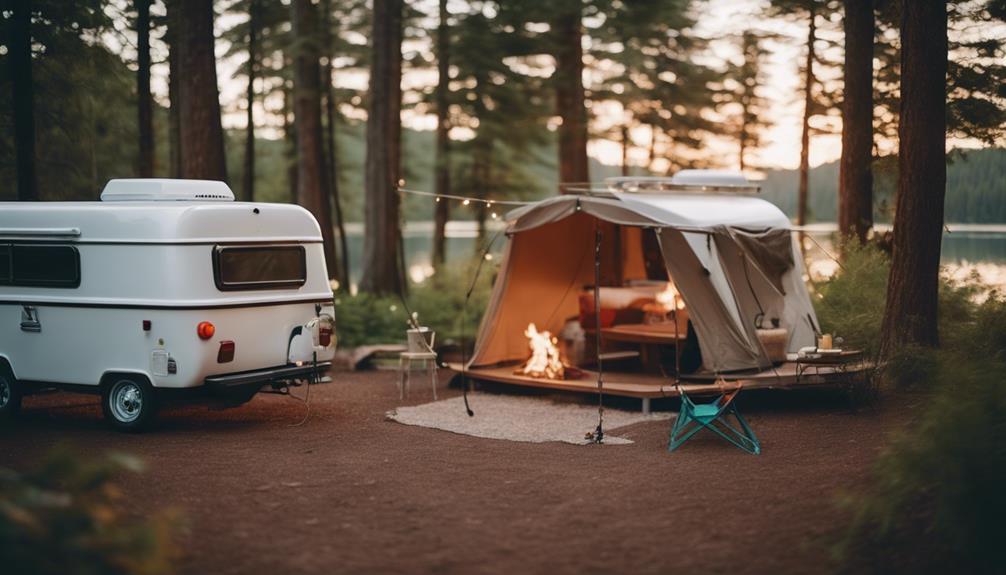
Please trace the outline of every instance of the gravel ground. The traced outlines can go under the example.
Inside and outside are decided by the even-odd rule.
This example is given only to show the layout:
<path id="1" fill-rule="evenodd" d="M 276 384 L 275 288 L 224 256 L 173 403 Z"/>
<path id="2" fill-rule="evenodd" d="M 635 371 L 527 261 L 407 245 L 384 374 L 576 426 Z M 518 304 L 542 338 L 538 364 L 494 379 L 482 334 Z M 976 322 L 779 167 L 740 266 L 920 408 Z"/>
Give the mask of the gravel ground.
<path id="1" fill-rule="evenodd" d="M 553 443 L 534 444 L 482 439 L 386 421 L 384 414 L 400 405 L 393 372 L 334 373 L 335 382 L 311 388 L 311 417 L 301 426 L 305 405 L 286 397 L 262 396 L 240 408 L 220 412 L 196 405 L 170 408 L 156 431 L 142 435 L 119 434 L 105 429 L 95 397 L 59 394 L 27 398 L 23 417 L 0 429 L 0 464 L 22 468 L 57 443 L 69 443 L 86 455 L 116 450 L 138 455 L 149 465 L 146 474 L 124 478 L 123 490 L 137 514 L 163 508 L 177 509 L 188 519 L 189 531 L 181 537 L 181 573 L 671 573 L 808 573 L 826 569 L 827 543 L 843 522 L 835 497 L 861 482 L 889 432 L 901 426 L 910 415 L 880 409 L 851 412 L 842 396 L 822 393 L 752 392 L 740 398 L 742 408 L 762 443 L 763 455 L 752 457 L 708 434 L 700 434 L 673 455 L 665 452 L 669 421 L 650 421 L 624 428 L 618 433 L 635 443 L 611 448 Z M 416 388 L 409 404 L 427 403 L 430 391 Z M 458 390 L 444 388 L 444 397 L 458 397 Z"/>

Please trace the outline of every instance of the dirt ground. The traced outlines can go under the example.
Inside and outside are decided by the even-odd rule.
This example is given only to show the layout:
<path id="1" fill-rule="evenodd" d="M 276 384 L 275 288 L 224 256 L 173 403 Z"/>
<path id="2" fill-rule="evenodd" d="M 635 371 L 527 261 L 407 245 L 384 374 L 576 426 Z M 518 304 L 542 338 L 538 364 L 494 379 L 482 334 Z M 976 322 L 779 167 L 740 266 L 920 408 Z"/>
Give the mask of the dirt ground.
<path id="1" fill-rule="evenodd" d="M 184 553 L 178 567 L 181 573 L 805 573 L 826 570 L 828 540 L 842 524 L 835 497 L 861 482 L 886 437 L 906 419 L 880 408 L 851 412 L 843 395 L 815 392 L 751 392 L 739 401 L 763 446 L 762 456 L 751 456 L 708 434 L 701 434 L 672 455 L 665 451 L 669 422 L 643 422 L 619 433 L 636 443 L 623 446 L 577 446 L 565 444 L 527 444 L 475 438 L 385 421 L 384 413 L 400 404 L 392 372 L 333 373 L 335 382 L 311 387 L 310 419 L 300 426 L 306 407 L 290 398 L 262 395 L 241 408 L 217 412 L 198 405 L 166 409 L 157 430 L 143 435 L 121 434 L 105 429 L 96 397 L 63 394 L 29 397 L 22 416 L 0 433 L 0 464 L 21 468 L 55 444 L 68 442 L 87 455 L 113 450 L 139 455 L 149 467 L 143 475 L 124 478 L 124 489 L 139 513 L 167 507 L 182 511 L 190 527 L 180 540 Z M 430 390 L 414 384 L 411 405 L 431 401 Z M 444 397 L 461 393 L 444 387 Z"/>

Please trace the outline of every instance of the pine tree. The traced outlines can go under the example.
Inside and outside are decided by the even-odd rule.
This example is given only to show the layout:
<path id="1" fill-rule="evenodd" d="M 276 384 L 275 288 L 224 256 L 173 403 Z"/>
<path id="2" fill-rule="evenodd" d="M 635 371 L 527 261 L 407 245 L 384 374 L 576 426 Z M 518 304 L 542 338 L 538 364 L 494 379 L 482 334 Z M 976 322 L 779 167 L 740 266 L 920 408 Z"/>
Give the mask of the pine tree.
<path id="1" fill-rule="evenodd" d="M 860 242 L 864 242 L 873 223 L 872 135 L 873 121 L 873 41 L 875 33 L 874 24 L 873 0 L 844 0 L 845 63 L 844 76 L 842 147 L 840 171 L 838 223 L 840 233 L 847 237 L 856 237 Z"/>
<path id="2" fill-rule="evenodd" d="M 215 43 L 213 24 L 214 16 L 212 0 L 175 0 L 169 4 L 169 11 L 176 11 L 175 20 L 177 39 L 179 82 L 177 91 L 179 102 L 179 140 L 182 144 L 180 158 L 181 177 L 188 178 L 227 181 L 227 176 L 216 70 Z"/>
<path id="3" fill-rule="evenodd" d="M 894 240 L 883 328 L 882 352 L 889 357 L 905 344 L 937 345 L 939 341 L 937 324 L 940 251 L 944 221 L 943 217 L 946 186 L 945 146 L 947 127 L 946 83 L 948 66 L 947 11 L 946 2 L 933 0 L 926 2 L 908 2 L 903 5 L 901 25 L 902 52 L 901 103 L 899 135 L 899 173 Z"/>
<path id="4" fill-rule="evenodd" d="M 372 57 L 371 64 L 365 176 L 366 200 L 365 209 L 364 270 L 359 289 L 367 292 L 386 294 L 398 293 L 405 288 L 401 259 L 401 243 L 398 184 L 400 173 L 401 120 L 400 113 L 402 99 L 401 82 L 403 5 L 400 0 L 373 0 Z"/>

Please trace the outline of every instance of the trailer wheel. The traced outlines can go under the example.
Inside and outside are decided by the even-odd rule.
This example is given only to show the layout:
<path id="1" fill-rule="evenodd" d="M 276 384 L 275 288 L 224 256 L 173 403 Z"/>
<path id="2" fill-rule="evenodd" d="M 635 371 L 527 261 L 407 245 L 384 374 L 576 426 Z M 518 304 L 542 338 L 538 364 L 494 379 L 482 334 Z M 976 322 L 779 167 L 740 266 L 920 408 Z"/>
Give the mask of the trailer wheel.
<path id="1" fill-rule="evenodd" d="M 149 427 L 155 418 L 157 410 L 157 399 L 155 390 L 149 382 L 144 377 L 133 375 L 116 375 L 108 378 L 109 383 L 104 387 L 102 397 L 102 407 L 104 416 L 111 426 L 120 431 L 137 432 L 142 431 Z"/>
<path id="2" fill-rule="evenodd" d="M 22 394 L 20 387 L 9 369 L 5 366 L 0 366 L 0 418 L 8 418 L 12 417 L 19 412 L 21 406 Z"/>

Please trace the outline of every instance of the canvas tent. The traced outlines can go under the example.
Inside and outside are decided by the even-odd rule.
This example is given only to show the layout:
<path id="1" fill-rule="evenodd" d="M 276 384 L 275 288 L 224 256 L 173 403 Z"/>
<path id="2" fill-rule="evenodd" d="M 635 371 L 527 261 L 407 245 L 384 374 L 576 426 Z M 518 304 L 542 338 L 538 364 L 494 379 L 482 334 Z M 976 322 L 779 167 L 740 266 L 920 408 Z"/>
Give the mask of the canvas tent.
<path id="1" fill-rule="evenodd" d="M 562 195 L 519 208 L 507 214 L 507 244 L 492 295 L 481 325 L 469 367 L 491 366 L 526 360 L 529 351 L 524 331 L 529 322 L 557 334 L 578 310 L 578 295 L 584 287 L 594 285 L 595 233 L 601 231 L 602 285 L 620 285 L 646 276 L 644 247 L 647 234 L 655 240 L 667 272 L 679 290 L 696 333 L 705 372 L 726 372 L 771 367 L 755 328 L 760 319 L 776 318 L 788 332 L 788 351 L 814 344 L 818 323 L 804 282 L 801 256 L 787 217 L 774 205 L 751 195 L 712 191 L 671 190 L 659 192 L 616 191 L 601 195 Z"/>

